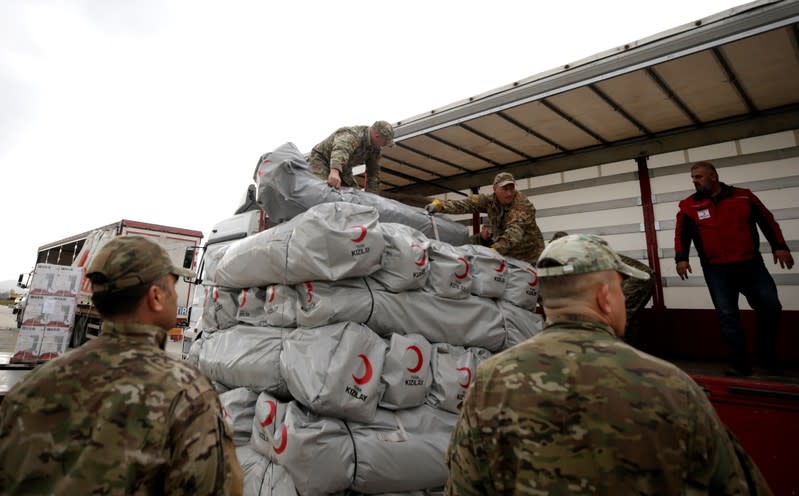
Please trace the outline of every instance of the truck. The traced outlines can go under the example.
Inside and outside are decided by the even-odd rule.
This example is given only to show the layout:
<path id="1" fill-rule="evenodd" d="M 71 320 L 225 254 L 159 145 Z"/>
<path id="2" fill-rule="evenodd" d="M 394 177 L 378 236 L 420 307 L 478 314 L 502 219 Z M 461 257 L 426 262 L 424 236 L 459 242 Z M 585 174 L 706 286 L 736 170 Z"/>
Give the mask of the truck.
<path id="1" fill-rule="evenodd" d="M 83 276 L 77 298 L 77 303 L 70 341 L 70 347 L 76 347 L 99 334 L 102 319 L 91 301 L 91 285 L 86 275 L 86 269 L 90 264 L 95 253 L 110 240 L 116 237 L 133 235 L 142 236 L 154 241 L 164 248 L 176 265 L 194 269 L 196 267 L 195 256 L 204 235 L 201 231 L 124 219 L 40 246 L 37 251 L 36 264 L 50 264 L 83 268 Z M 176 329 L 188 326 L 189 309 L 193 300 L 194 285 L 182 280 L 177 282 L 178 306 L 175 324 Z M 24 289 L 29 286 L 31 274 L 19 274 L 18 286 Z M 17 323 L 24 326 L 24 318 Z"/>

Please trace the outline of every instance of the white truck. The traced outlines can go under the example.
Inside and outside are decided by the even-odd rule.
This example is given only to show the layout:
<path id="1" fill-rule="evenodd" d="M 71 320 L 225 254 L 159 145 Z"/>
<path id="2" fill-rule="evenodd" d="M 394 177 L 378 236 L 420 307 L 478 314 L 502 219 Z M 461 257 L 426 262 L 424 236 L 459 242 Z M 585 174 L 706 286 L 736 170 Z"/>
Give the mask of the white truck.
<path id="1" fill-rule="evenodd" d="M 122 220 L 40 246 L 37 251 L 36 264 L 51 264 L 78 267 L 83 268 L 83 277 L 77 299 L 77 307 L 69 345 L 75 347 L 99 333 L 102 320 L 91 302 L 91 285 L 85 275 L 85 270 L 89 265 L 95 253 L 110 240 L 118 236 L 139 235 L 153 240 L 165 249 L 175 264 L 189 268 L 195 268 L 195 253 L 199 246 L 203 236 L 202 232 L 195 230 L 122 219 Z M 176 327 L 186 327 L 189 310 L 193 299 L 194 285 L 183 281 L 178 281 L 176 288 L 178 295 L 178 308 L 176 318 Z M 21 274 L 17 285 L 24 289 L 29 283 L 23 281 L 28 276 Z"/>

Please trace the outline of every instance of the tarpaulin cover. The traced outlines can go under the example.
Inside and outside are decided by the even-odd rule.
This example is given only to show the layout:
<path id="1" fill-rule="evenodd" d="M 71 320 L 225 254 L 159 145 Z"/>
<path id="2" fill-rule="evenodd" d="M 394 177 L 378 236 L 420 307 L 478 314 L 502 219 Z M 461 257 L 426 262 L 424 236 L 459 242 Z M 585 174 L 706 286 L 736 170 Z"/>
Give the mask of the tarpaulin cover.
<path id="1" fill-rule="evenodd" d="M 504 347 L 509 348 L 526 340 L 538 333 L 544 327 L 544 320 L 542 316 L 512 304 L 504 300 L 496 300 L 497 303 L 503 315 L 507 332 L 507 339 Z"/>
<path id="2" fill-rule="evenodd" d="M 349 322 L 345 322 L 311 329 L 298 328 L 286 337 L 280 357 L 280 371 L 287 384 L 292 397 L 318 414 L 365 422 L 369 422 L 373 417 L 378 404 L 381 386 L 380 382 L 387 346 L 385 342 L 365 325 Z"/>
<path id="3" fill-rule="evenodd" d="M 309 281 L 296 285 L 295 289 L 298 295 L 298 303 L 297 326 L 302 327 L 314 327 L 348 321 L 364 323 L 369 319 L 373 309 L 373 299 L 371 295 L 370 287 L 378 285 L 374 282 L 370 283 L 366 278 L 354 278 L 334 282 L 318 281 Z"/>
<path id="4" fill-rule="evenodd" d="M 289 327 L 293 328 L 297 327 L 298 294 L 293 287 L 279 284 L 267 286 L 266 293 L 265 311 L 266 315 L 266 324 L 270 326 L 281 327 Z"/>
<path id="5" fill-rule="evenodd" d="M 342 202 L 317 205 L 289 221 L 257 234 L 234 242 L 228 249 L 217 267 L 217 279 L 220 285 L 237 288 L 257 287 L 272 284 L 295 284 L 310 280 L 322 280 L 333 281 L 345 278 L 369 275 L 380 268 L 380 261 L 385 249 L 385 243 L 382 233 L 377 229 L 378 221 L 377 212 L 374 208 Z"/>
<path id="6" fill-rule="evenodd" d="M 201 371 L 214 381 L 220 382 L 230 387 L 246 387 L 256 392 L 266 391 L 284 398 L 288 392 L 280 374 L 279 359 L 284 337 L 289 330 L 283 328 L 237 325 L 232 328 L 209 335 L 203 344 L 198 364 Z"/>
<path id="7" fill-rule="evenodd" d="M 238 297 L 238 307 L 236 316 L 239 322 L 257 326 L 267 325 L 266 320 L 265 306 L 266 300 L 266 291 L 262 288 L 247 288 L 240 290 Z"/>
<path id="8" fill-rule="evenodd" d="M 296 496 L 297 494 L 293 481 L 284 467 L 270 461 L 253 450 L 251 446 L 236 447 L 236 453 L 244 473 L 243 496 Z"/>
<path id="9" fill-rule="evenodd" d="M 419 230 L 429 238 L 434 238 L 434 232 L 430 216 L 424 209 L 408 206 L 393 200 L 370 193 L 349 188 L 335 189 L 327 185 L 325 181 L 313 175 L 309 168 L 305 159 L 293 143 L 286 143 L 261 157 L 254 176 L 258 189 L 257 200 L 272 222 L 279 223 L 286 221 L 321 203 L 345 201 L 375 207 L 379 212 L 381 221 L 403 224 Z M 436 220 L 439 236 L 442 241 L 457 245 L 467 243 L 469 239 L 467 226 L 439 217 Z"/>
<path id="10" fill-rule="evenodd" d="M 465 253 L 456 247 L 446 243 L 431 240 L 431 245 L 429 250 L 430 270 L 426 286 L 429 290 L 444 298 L 461 299 L 466 298 L 470 295 L 472 286 L 472 277 L 470 265 Z"/>
<path id="11" fill-rule="evenodd" d="M 275 427 L 280 433 L 275 441 L 283 447 L 278 456 L 278 463 L 286 468 L 294 481 L 298 492 L 303 496 L 320 496 L 345 490 L 350 487 L 354 475 L 355 465 L 355 454 L 349 428 L 343 420 L 327 417 L 321 417 L 313 413 L 294 400 L 287 405 L 284 420 Z"/>
<path id="12" fill-rule="evenodd" d="M 221 404 L 224 409 L 225 419 L 230 426 L 233 432 L 233 441 L 236 446 L 241 446 L 249 443 L 252 433 L 252 419 L 255 414 L 255 406 L 258 395 L 246 388 L 235 388 L 218 395 Z"/>
<path id="13" fill-rule="evenodd" d="M 207 299 L 203 307 L 203 315 L 200 323 L 201 329 L 206 332 L 230 328 L 238 323 L 237 315 L 238 311 L 238 299 L 240 290 L 236 289 L 221 288 L 217 286 L 209 287 Z"/>
<path id="14" fill-rule="evenodd" d="M 409 334 L 404 336 L 397 334 L 393 334 L 390 339 L 382 376 L 381 380 L 385 386 L 385 390 L 379 402 L 380 407 L 390 409 L 410 408 L 423 404 L 431 383 L 431 347 L 428 341 L 420 334 Z"/>
<path id="15" fill-rule="evenodd" d="M 395 223 L 381 222 L 380 229 L 384 235 L 386 246 L 381 269 L 370 276 L 379 282 L 389 291 L 398 292 L 422 288 L 425 284 L 430 268 L 428 257 L 429 240 L 420 231 L 405 225 Z"/>
<path id="16" fill-rule="evenodd" d="M 447 480 L 446 452 L 456 419 L 455 415 L 424 405 L 413 409 L 392 411 L 379 409 L 374 420 L 368 424 L 350 423 L 357 462 L 352 489 L 365 493 L 379 493 L 391 491 L 410 491 L 442 486 Z"/>
<path id="17" fill-rule="evenodd" d="M 487 247 L 479 245 L 464 245 L 457 248 L 465 253 L 471 265 L 472 279 L 472 286 L 471 291 L 473 295 L 489 298 L 501 298 L 505 291 L 507 283 L 507 276 L 508 272 L 505 258 L 497 252 Z"/>
<path id="18" fill-rule="evenodd" d="M 277 461 L 277 454 L 283 450 L 280 444 L 288 439 L 275 430 L 277 425 L 283 425 L 283 421 L 288 403 L 282 401 L 276 397 L 264 392 L 258 396 L 255 406 L 255 411 L 251 423 L 252 432 L 251 443 L 256 451 L 273 461 Z"/>
<path id="19" fill-rule="evenodd" d="M 536 268 L 529 263 L 508 257 L 506 259 L 508 271 L 508 280 L 506 288 L 502 298 L 520 307 L 530 310 L 535 310 L 538 299 L 538 278 Z"/>
<path id="20" fill-rule="evenodd" d="M 478 348 L 465 348 L 442 343 L 433 345 L 431 365 L 432 365 L 433 383 L 426 402 L 433 407 L 453 413 L 457 413 L 468 389 L 474 378 L 478 364 L 492 355 L 487 350 Z"/>

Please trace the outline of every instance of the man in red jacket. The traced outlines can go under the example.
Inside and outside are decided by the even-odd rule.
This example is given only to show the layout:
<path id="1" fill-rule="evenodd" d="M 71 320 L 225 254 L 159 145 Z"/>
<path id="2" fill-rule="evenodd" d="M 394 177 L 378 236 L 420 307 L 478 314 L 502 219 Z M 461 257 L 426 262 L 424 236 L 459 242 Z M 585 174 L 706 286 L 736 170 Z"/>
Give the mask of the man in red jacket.
<path id="1" fill-rule="evenodd" d="M 721 332 L 731 349 L 731 368 L 726 375 L 747 376 L 753 373 L 747 350 L 746 336 L 741 324 L 737 296 L 742 293 L 755 312 L 757 322 L 756 351 L 769 373 L 781 375 L 782 371 L 777 354 L 777 341 L 780 323 L 781 306 L 774 281 L 766 268 L 759 250 L 758 225 L 771 246 L 774 263 L 778 262 L 782 268 L 792 269 L 794 262 L 779 226 L 772 214 L 750 190 L 730 186 L 719 181 L 715 167 L 706 161 L 692 165 L 691 174 L 696 193 L 680 202 L 675 226 L 675 250 L 676 270 L 681 279 L 686 279 L 692 270 L 688 260 L 691 241 L 695 244 L 703 270 L 704 276 L 720 321 Z"/>

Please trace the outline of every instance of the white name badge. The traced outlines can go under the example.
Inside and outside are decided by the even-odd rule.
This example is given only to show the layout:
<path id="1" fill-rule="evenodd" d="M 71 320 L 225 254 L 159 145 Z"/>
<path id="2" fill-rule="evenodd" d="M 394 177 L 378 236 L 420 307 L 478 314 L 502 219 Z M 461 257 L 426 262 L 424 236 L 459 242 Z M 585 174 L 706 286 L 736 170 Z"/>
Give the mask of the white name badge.
<path id="1" fill-rule="evenodd" d="M 698 218 L 701 220 L 710 218 L 710 214 L 709 209 L 698 210 Z"/>

